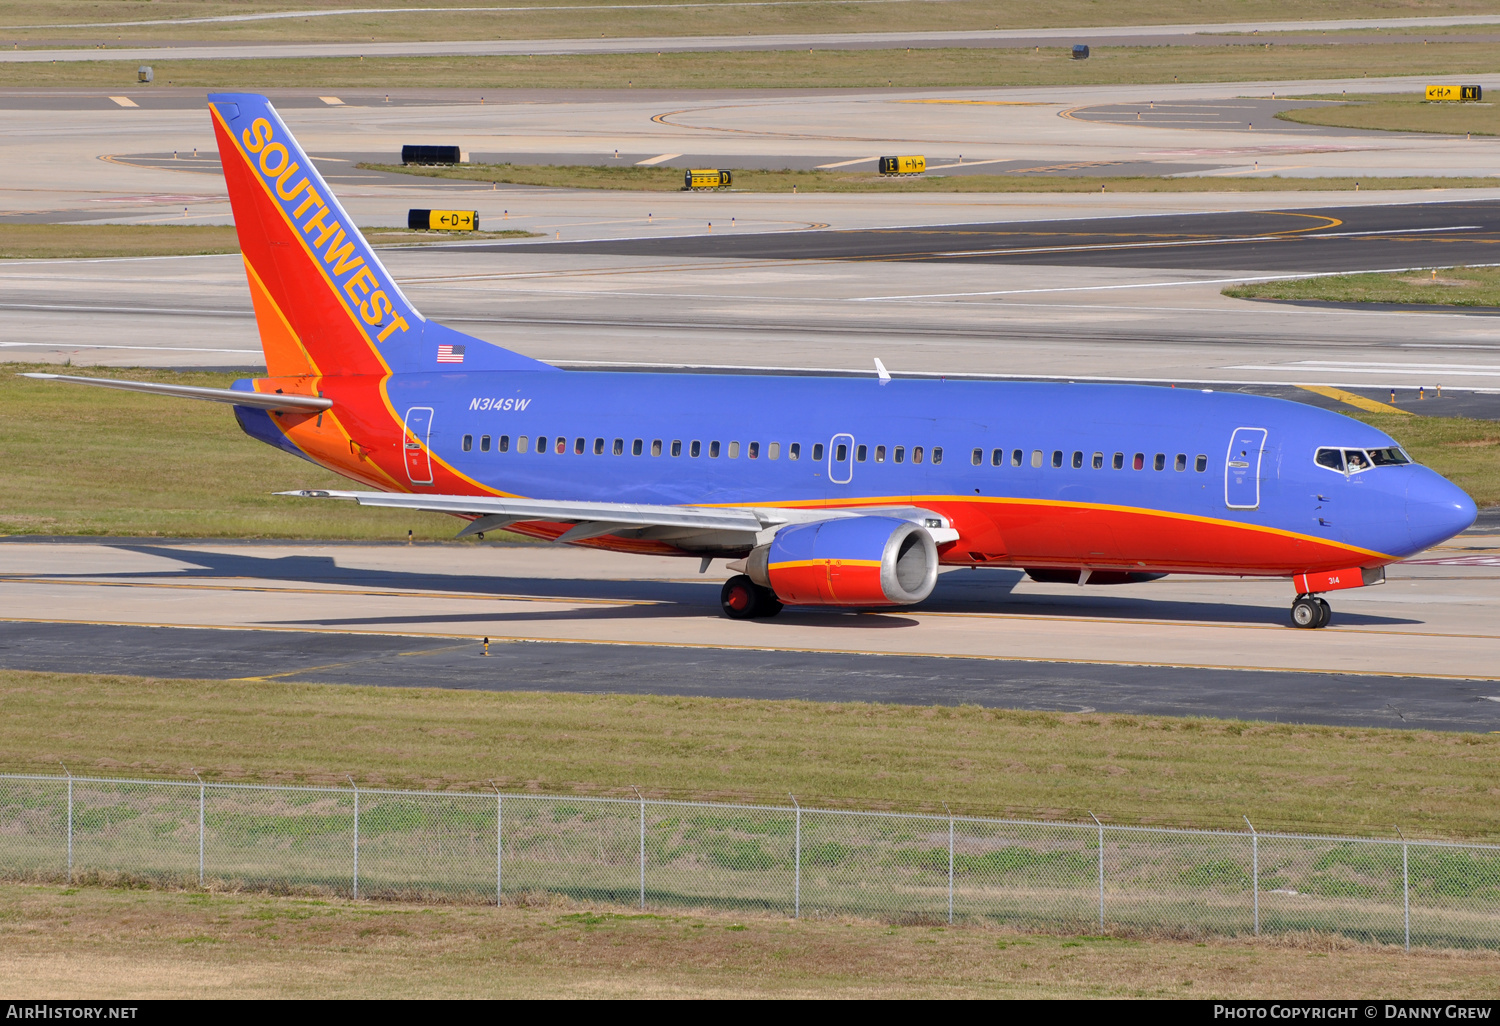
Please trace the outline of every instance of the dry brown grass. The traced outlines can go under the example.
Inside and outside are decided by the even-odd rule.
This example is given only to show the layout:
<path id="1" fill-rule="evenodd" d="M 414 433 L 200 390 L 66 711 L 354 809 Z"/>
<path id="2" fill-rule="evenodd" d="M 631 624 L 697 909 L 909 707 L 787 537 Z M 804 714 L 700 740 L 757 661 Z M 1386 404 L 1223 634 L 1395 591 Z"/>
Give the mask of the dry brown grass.
<path id="1" fill-rule="evenodd" d="M 944 997 L 1441 998 L 1490 998 L 1500 986 L 1500 955 L 1415 951 L 1360 946 L 1338 938 L 1296 937 L 1267 942 L 1152 940 L 1034 935 L 987 926 L 893 926 L 857 920 L 792 921 L 772 916 L 694 912 L 640 914 L 631 909 L 585 908 L 558 901 L 500 908 L 415 906 L 348 901 L 0 884 L 0 989 L 32 998 L 156 998 L 839 997 L 886 998 Z"/>
<path id="2" fill-rule="evenodd" d="M 234 226 L 102 225 L 53 224 L 0 224 L 0 259 L 36 259 L 124 257 L 234 253 L 240 251 Z"/>
<path id="3" fill-rule="evenodd" d="M 296 684 L 273 681 L 169 681 L 126 677 L 0 671 L 0 770 L 57 774 L 61 760 L 76 774 L 191 779 L 194 768 L 210 781 L 345 784 L 348 772 L 363 786 L 489 791 L 491 778 L 507 790 L 630 795 L 633 784 L 652 796 L 684 796 L 783 804 L 791 791 L 806 805 L 941 811 L 943 801 L 960 813 L 1088 821 L 1089 808 L 1111 822 L 1243 829 L 1245 814 L 1261 829 L 1392 835 L 1395 822 L 1411 835 L 1485 839 L 1500 837 L 1495 771 L 1500 735 L 1328 727 L 1168 717 L 1049 713 L 958 707 Z M 505 679 L 506 646 L 491 646 L 492 679 Z"/>

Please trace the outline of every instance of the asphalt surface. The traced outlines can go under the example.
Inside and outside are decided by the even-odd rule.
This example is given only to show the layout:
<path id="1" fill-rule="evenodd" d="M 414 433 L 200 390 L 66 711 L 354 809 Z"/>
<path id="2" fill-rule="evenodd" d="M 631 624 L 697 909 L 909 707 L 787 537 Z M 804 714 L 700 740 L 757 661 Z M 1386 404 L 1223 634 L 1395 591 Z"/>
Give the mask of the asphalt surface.
<path id="1" fill-rule="evenodd" d="M 834 702 L 860 701 L 925 705 L 971 704 L 995 708 L 1214 717 L 1337 725 L 1487 732 L 1500 730 L 1500 684 L 1463 680 L 894 656 L 564 643 L 493 643 L 488 657 L 477 642 L 448 639 L 284 632 L 270 638 L 263 632 L 0 622 L 0 668 L 73 673 L 113 673 L 165 678 L 252 680 L 402 687 L 438 687 L 474 690 L 679 695 Z"/>
<path id="2" fill-rule="evenodd" d="M 1008 222 L 732 235 L 727 234 L 533 244 L 537 250 L 592 255 L 807 260 L 967 262 L 1106 267 L 1192 267 L 1202 270 L 1258 269 L 1294 273 L 1337 272 L 1500 262 L 1500 200 L 1461 201 L 1218 213 L 1177 214 L 1035 222 Z"/>

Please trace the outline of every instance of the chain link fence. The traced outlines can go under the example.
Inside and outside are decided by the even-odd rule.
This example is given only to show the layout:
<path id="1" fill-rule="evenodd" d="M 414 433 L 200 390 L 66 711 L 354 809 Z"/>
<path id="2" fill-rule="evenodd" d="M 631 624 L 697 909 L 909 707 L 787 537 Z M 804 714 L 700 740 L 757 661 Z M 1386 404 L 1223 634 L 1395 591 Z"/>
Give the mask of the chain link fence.
<path id="1" fill-rule="evenodd" d="M 1374 943 L 1500 949 L 1500 845 L 1135 827 L 655 800 L 380 790 L 0 775 L 0 874 L 16 880 L 148 881 L 166 885 L 409 900 L 495 903 L 540 894 L 650 909 L 707 908 L 769 911 L 794 916 L 857 916 L 895 922 L 993 922 L 1040 929 L 1202 936 L 1238 936 L 1313 931 Z"/>

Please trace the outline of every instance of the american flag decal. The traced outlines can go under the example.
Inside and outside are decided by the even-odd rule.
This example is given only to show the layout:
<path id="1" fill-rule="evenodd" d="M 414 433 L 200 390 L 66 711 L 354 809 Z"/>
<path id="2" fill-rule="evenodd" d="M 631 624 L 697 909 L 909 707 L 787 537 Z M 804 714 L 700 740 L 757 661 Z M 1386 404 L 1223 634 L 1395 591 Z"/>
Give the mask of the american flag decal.
<path id="1" fill-rule="evenodd" d="M 439 344 L 437 355 L 437 363 L 462 363 L 464 359 L 465 349 L 464 345 Z"/>

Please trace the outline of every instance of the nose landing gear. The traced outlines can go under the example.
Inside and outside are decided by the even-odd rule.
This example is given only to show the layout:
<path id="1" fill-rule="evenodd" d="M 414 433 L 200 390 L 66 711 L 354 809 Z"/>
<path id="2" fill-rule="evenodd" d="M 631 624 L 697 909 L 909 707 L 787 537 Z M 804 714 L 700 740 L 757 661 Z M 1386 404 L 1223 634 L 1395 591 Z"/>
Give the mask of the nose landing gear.
<path id="1" fill-rule="evenodd" d="M 1331 608 L 1325 600 L 1315 595 L 1299 595 L 1293 603 L 1290 613 L 1291 622 L 1294 627 L 1306 629 L 1318 629 L 1326 626 L 1331 618 Z"/>
<path id="2" fill-rule="evenodd" d="M 726 581 L 721 592 L 721 607 L 725 615 L 732 619 L 769 618 L 778 614 L 783 606 L 771 589 L 758 585 L 748 576 L 742 574 L 732 577 Z"/>

